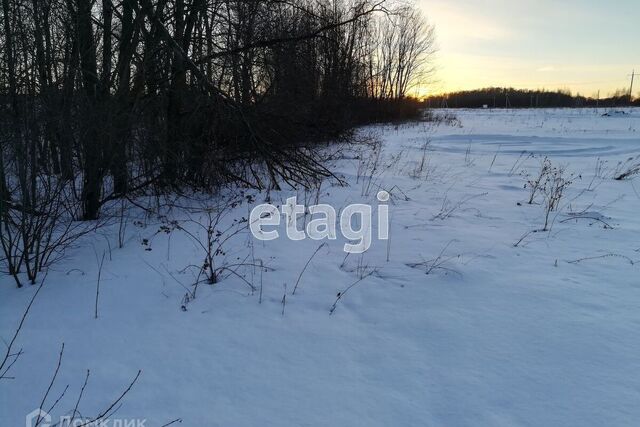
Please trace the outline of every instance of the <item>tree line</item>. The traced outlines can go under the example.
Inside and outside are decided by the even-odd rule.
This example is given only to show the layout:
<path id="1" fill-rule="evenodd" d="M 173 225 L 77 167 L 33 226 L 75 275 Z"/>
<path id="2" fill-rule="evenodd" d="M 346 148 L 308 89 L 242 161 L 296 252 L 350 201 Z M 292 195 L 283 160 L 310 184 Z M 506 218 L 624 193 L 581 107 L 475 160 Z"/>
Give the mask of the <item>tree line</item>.
<path id="1" fill-rule="evenodd" d="M 489 108 L 559 108 L 582 107 L 615 107 L 633 105 L 640 105 L 640 99 L 630 100 L 627 90 L 620 90 L 605 98 L 597 98 L 574 95 L 568 90 L 558 90 L 554 91 L 505 88 L 491 88 L 461 91 L 429 97 L 426 102 L 433 108 L 481 108 L 485 106 Z"/>

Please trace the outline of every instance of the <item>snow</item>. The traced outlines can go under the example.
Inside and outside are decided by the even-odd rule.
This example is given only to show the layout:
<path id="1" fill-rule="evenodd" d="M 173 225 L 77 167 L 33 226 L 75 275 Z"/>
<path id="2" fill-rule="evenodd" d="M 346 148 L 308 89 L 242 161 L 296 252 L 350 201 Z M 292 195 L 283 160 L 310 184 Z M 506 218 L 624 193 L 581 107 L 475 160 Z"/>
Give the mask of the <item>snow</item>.
<path id="1" fill-rule="evenodd" d="M 617 181 L 612 178 L 619 163 L 640 154 L 640 108 L 604 117 L 605 109 L 561 109 L 557 110 L 452 110 L 462 125 L 420 123 L 397 126 L 373 126 L 360 130 L 360 136 L 375 135 L 383 142 L 382 164 L 367 195 L 357 174 L 359 153 L 368 153 L 366 145 L 347 146 L 330 165 L 350 186 L 324 183 L 318 199 L 339 209 L 350 203 L 376 203 L 377 189 L 391 192 L 391 243 L 375 241 L 363 256 L 343 253 L 344 238 L 328 242 L 309 263 L 294 296 L 290 293 L 306 262 L 322 242 L 280 239 L 261 243 L 245 232 L 230 240 L 225 250 L 230 261 L 248 256 L 264 262 L 262 302 L 239 277 L 231 275 L 215 285 L 200 284 L 196 298 L 181 308 L 185 290 L 194 280 L 189 265 L 202 263 L 202 252 L 180 231 L 156 234 L 161 220 L 135 211 L 139 222 L 128 224 L 126 245 L 117 249 L 117 223 L 81 241 L 63 262 L 53 266 L 16 343 L 25 351 L 11 371 L 15 379 L 0 381 L 0 425 L 23 426 L 25 415 L 37 408 L 54 372 L 61 343 L 65 343 L 64 358 L 46 410 L 69 383 L 69 389 L 52 414 L 56 417 L 72 409 L 88 369 L 92 372 L 80 406 L 83 416 L 96 415 L 118 397 L 141 368 L 142 374 L 114 417 L 146 419 L 146 426 L 160 426 L 179 417 L 185 426 L 321 426 L 445 425 L 450 426 L 632 426 L 640 419 L 640 280 L 640 185 L 632 179 Z M 544 156 L 575 175 L 548 232 L 537 232 L 544 222 L 542 199 L 529 206 L 524 173 L 535 173 Z M 16 289 L 12 278 L 0 277 L 0 336 L 8 342 L 36 287 Z M 300 203 L 316 195 L 286 190 L 270 193 L 270 203 L 279 204 L 296 194 Z M 237 207 L 225 220 L 247 216 L 250 208 L 267 200 L 266 194 L 255 194 L 255 200 Z M 98 320 L 93 318 L 99 256 L 107 253 L 101 276 Z M 256 268 L 238 270 L 258 289 L 261 274 Z M 415 173 L 427 141 L 427 160 L 420 176 Z M 185 224 L 186 215 L 176 208 L 166 215 Z M 363 277 L 341 298 L 329 315 L 337 294 Z"/>

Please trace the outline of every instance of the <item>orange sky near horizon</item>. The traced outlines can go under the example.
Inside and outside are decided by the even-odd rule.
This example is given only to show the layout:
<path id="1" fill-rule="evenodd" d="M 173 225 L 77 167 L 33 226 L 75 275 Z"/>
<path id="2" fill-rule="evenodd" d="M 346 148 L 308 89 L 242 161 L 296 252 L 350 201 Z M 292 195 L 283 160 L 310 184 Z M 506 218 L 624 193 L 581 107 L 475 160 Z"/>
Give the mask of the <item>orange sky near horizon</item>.
<path id="1" fill-rule="evenodd" d="M 414 88 L 412 92 L 419 96 L 494 86 L 548 90 L 569 89 L 572 93 L 596 97 L 599 90 L 602 98 L 620 89 L 628 90 L 632 69 L 640 74 L 640 0 L 618 0 L 614 3 L 591 0 L 565 0 L 558 2 L 547 0 L 415 0 L 427 18 L 436 28 L 438 51 L 434 60 L 436 71 L 431 81 Z M 640 97 L 640 76 L 636 76 L 633 94 Z"/>

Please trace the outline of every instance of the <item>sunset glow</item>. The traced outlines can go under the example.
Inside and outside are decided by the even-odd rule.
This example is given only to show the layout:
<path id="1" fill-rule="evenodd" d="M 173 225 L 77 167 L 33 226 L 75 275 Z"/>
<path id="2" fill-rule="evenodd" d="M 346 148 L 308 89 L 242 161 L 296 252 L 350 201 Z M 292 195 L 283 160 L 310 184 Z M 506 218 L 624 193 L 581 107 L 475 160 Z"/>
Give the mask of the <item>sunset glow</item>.
<path id="1" fill-rule="evenodd" d="M 517 1 L 493 0 L 473 1 L 417 0 L 418 5 L 436 28 L 439 50 L 436 60 L 437 71 L 428 93 L 437 93 L 493 86 L 509 86 L 519 88 L 567 89 L 588 96 L 607 95 L 618 89 L 628 89 L 632 70 L 640 71 L 640 2 L 636 0 L 623 0 L 613 3 L 588 0 L 573 0 L 558 2 L 547 0 L 535 1 L 531 0 Z M 416 93 L 424 96 L 426 88 L 417 88 Z M 640 94 L 640 83 L 634 87 L 634 94 Z"/>

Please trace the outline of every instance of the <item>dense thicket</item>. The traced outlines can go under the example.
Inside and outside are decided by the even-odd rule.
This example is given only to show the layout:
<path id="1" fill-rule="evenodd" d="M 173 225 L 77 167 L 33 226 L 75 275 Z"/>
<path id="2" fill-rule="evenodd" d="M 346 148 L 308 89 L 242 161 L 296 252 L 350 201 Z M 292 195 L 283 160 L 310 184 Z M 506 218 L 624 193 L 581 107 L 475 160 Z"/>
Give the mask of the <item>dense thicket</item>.
<path id="1" fill-rule="evenodd" d="M 35 212 L 41 193 L 71 193 L 79 203 L 76 217 L 94 220 L 105 202 L 136 190 L 153 188 L 162 191 L 169 186 L 209 188 L 233 181 L 259 187 L 285 182 L 304 184 L 315 177 L 329 174 L 300 143 L 337 136 L 356 123 L 393 118 L 399 114 L 416 114 L 416 104 L 402 100 L 423 71 L 433 48 L 433 30 L 412 6 L 389 1 L 343 0 L 2 0 L 0 48 L 0 200 L 3 211 Z"/>
<path id="2" fill-rule="evenodd" d="M 14 277 L 19 287 L 24 275 L 31 283 L 80 236 L 89 231 L 96 220 L 108 202 L 145 194 L 158 195 L 176 190 L 215 190 L 227 184 L 272 189 L 284 184 L 307 186 L 331 175 L 315 154 L 313 142 L 344 137 L 356 124 L 417 116 L 419 104 L 407 98 L 408 91 L 428 70 L 428 61 L 433 49 L 433 30 L 412 6 L 399 0 L 0 0 L 0 249 L 2 270 Z"/>
<path id="3" fill-rule="evenodd" d="M 598 99 L 576 95 L 572 95 L 570 91 L 554 91 L 505 88 L 484 88 L 482 89 L 456 92 L 430 97 L 427 101 L 430 106 L 437 108 L 481 108 L 485 105 L 490 108 L 551 108 L 574 107 L 612 107 L 623 106 L 631 104 L 627 91 L 619 91 L 610 97 Z M 640 99 L 635 101 L 640 104 Z"/>

